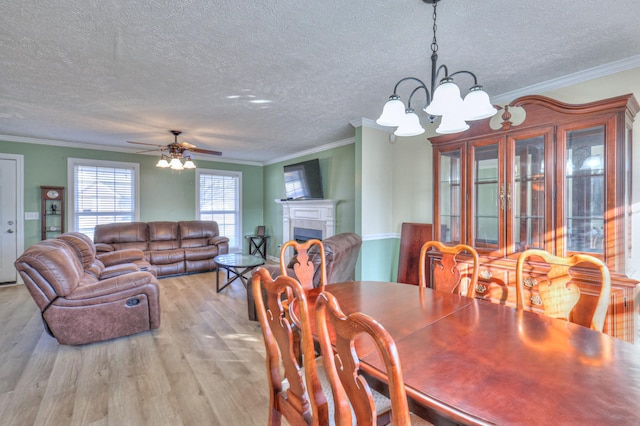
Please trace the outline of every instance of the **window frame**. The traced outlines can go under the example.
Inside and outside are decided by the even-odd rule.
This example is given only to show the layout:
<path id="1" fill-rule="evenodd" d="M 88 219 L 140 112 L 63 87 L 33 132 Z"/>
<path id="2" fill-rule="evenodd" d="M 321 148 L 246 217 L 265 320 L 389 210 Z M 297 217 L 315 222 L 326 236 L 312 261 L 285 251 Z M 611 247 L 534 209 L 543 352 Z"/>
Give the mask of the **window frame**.
<path id="1" fill-rule="evenodd" d="M 200 181 L 201 175 L 216 176 L 224 176 L 238 178 L 237 201 L 237 241 L 235 246 L 229 246 L 229 252 L 242 252 L 243 248 L 243 236 L 242 215 L 243 179 L 242 181 L 243 173 L 240 171 L 196 168 L 195 193 L 196 203 L 196 219 L 201 221 Z M 221 231 L 222 236 L 227 236 Z"/>
<path id="2" fill-rule="evenodd" d="M 133 170 L 133 188 L 134 192 L 133 207 L 133 222 L 140 222 L 140 167 L 139 163 L 101 160 L 68 157 L 67 162 L 68 198 L 68 205 L 70 214 L 68 216 L 68 229 L 77 232 L 76 229 L 76 199 L 75 176 L 75 170 L 76 166 L 104 167 L 108 168 Z"/>

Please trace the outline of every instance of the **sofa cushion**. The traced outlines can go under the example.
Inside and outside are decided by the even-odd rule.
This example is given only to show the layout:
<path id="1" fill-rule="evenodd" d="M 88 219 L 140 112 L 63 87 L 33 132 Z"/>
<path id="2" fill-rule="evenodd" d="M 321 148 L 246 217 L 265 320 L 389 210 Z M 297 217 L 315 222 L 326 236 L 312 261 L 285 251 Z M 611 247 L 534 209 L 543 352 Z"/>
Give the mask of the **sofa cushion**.
<path id="1" fill-rule="evenodd" d="M 97 225 L 94 230 L 94 242 L 97 244 L 102 243 L 111 245 L 116 250 L 131 248 L 139 249 L 144 251 L 148 250 L 147 223 L 141 222 L 132 222 L 130 223 L 116 223 Z"/>
<path id="2" fill-rule="evenodd" d="M 153 251 L 160 250 L 169 250 L 176 249 L 180 247 L 179 239 L 178 222 L 162 221 L 148 223 L 149 241 L 149 250 Z M 150 259 L 152 264 L 156 262 Z"/>
<path id="3" fill-rule="evenodd" d="M 181 247 L 203 247 L 208 245 L 210 239 L 219 235 L 219 230 L 217 222 L 211 221 L 182 221 L 178 223 L 181 243 Z"/>
<path id="4" fill-rule="evenodd" d="M 183 262 L 185 258 L 185 254 L 183 249 L 173 249 L 169 250 L 152 251 L 148 253 L 148 257 L 151 264 L 156 265 L 172 264 L 179 262 Z"/>
<path id="5" fill-rule="evenodd" d="M 197 260 L 212 259 L 219 254 L 217 246 L 207 246 L 203 247 L 184 248 L 184 256 L 185 260 L 191 260 L 189 261 Z"/>

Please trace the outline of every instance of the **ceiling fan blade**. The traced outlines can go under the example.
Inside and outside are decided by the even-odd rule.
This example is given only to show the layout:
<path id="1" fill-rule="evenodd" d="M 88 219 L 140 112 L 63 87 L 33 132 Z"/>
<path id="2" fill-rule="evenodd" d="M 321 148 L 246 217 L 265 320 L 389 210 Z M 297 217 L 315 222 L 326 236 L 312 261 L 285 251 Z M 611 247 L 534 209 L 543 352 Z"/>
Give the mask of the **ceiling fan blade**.
<path id="1" fill-rule="evenodd" d="M 217 156 L 221 156 L 223 152 L 208 150 L 196 148 L 194 147 L 195 148 L 190 148 L 189 151 L 205 154 Z"/>
<path id="2" fill-rule="evenodd" d="M 164 147 L 165 145 L 152 144 L 139 142 L 131 141 L 127 141 L 128 143 L 135 144 L 147 145 L 151 146 Z"/>
<path id="3" fill-rule="evenodd" d="M 157 148 L 146 150 L 134 152 L 137 154 L 145 153 L 150 152 L 155 152 L 159 151 L 161 152 L 166 150 L 166 148 L 160 147 L 162 148 Z"/>
<path id="4" fill-rule="evenodd" d="M 183 141 L 178 144 L 181 148 L 185 149 L 192 150 L 196 148 L 196 146 L 188 142 L 184 141 Z"/>

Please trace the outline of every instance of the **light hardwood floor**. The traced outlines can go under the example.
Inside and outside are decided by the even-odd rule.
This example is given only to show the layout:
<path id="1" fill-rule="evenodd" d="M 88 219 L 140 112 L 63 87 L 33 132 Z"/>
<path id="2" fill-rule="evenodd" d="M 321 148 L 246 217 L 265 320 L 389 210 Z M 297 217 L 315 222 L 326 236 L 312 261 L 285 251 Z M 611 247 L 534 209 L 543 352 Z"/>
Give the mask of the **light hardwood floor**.
<path id="1" fill-rule="evenodd" d="M 160 279 L 161 297 L 161 325 L 159 330 L 83 346 L 62 346 L 44 332 L 39 312 L 25 287 L 20 285 L 0 287 L 0 425 L 266 425 L 268 401 L 263 339 L 258 324 L 247 319 L 246 291 L 240 282 L 235 282 L 219 294 L 215 293 L 215 272 Z"/>

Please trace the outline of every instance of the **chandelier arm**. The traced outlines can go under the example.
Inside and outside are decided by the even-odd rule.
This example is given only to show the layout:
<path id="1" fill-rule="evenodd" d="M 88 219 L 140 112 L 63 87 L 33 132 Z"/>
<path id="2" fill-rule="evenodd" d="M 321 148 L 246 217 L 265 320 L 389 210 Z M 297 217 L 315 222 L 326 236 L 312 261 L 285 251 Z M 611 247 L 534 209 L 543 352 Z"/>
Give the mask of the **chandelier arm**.
<path id="1" fill-rule="evenodd" d="M 400 84 L 406 81 L 412 80 L 413 81 L 418 82 L 420 86 L 424 86 L 426 91 L 426 86 L 424 82 L 417 78 L 413 77 L 406 77 L 398 81 L 394 87 L 393 95 L 397 96 L 397 90 Z"/>
<path id="2" fill-rule="evenodd" d="M 411 93 L 408 99 L 407 104 L 407 109 L 411 109 L 411 100 L 414 94 L 420 90 L 420 89 L 424 89 L 424 90 L 426 94 L 426 100 L 425 107 L 430 104 L 431 100 L 429 91 L 423 82 L 422 84 L 414 89 Z"/>
<path id="3" fill-rule="evenodd" d="M 448 77 L 452 77 L 457 74 L 468 74 L 472 76 L 474 80 L 474 86 L 477 86 L 478 84 L 477 78 L 475 74 L 469 71 L 463 70 L 459 71 L 457 71 L 449 75 Z"/>

